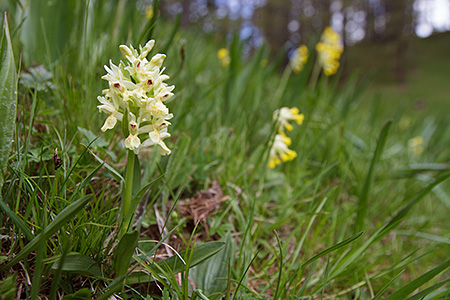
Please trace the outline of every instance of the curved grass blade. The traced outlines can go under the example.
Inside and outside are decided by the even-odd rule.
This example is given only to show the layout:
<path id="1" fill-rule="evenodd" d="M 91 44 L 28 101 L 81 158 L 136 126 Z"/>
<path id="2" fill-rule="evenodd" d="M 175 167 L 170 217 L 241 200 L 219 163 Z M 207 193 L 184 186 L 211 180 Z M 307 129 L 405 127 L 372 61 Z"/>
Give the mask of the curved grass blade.
<path id="1" fill-rule="evenodd" d="M 383 236 L 386 234 L 402 221 L 406 216 L 409 211 L 421 200 L 430 192 L 432 191 L 434 187 L 450 177 L 450 171 L 447 171 L 437 177 L 435 181 L 430 184 L 426 187 L 418 194 L 406 205 L 386 224 L 383 229 L 379 235 L 379 237 Z"/>
<path id="2" fill-rule="evenodd" d="M 369 170 L 366 177 L 365 181 L 359 200 L 357 214 L 355 224 L 355 232 L 359 232 L 363 230 L 365 226 L 365 218 L 366 220 L 368 202 L 370 191 L 373 183 L 375 167 L 380 159 L 382 153 L 387 139 L 390 128 L 392 124 L 392 120 L 389 120 L 384 126 L 380 134 L 374 154 L 371 163 Z"/>
<path id="3" fill-rule="evenodd" d="M 241 277 L 239 281 L 232 299 L 235 300 L 237 295 L 238 291 L 242 284 L 242 280 L 243 281 L 251 266 L 253 262 L 256 258 L 261 250 L 262 249 L 258 249 L 258 250 L 248 265 Z"/>
<path id="4" fill-rule="evenodd" d="M 27 240 L 28 241 L 33 240 L 34 236 L 20 217 L 19 217 L 9 208 L 5 202 L 3 202 L 2 196 L 0 193 L 0 209 L 4 211 L 13 222 L 21 229 L 25 236 Z"/>
<path id="5" fill-rule="evenodd" d="M 311 258 L 307 261 L 302 264 L 301 267 L 302 268 L 306 267 L 306 266 L 323 256 L 340 248 L 352 242 L 360 237 L 364 234 L 364 231 L 361 231 L 355 235 L 331 247 L 319 253 Z"/>
<path id="6" fill-rule="evenodd" d="M 449 280 L 445 280 L 436 284 L 435 284 L 430 287 L 425 289 L 406 299 L 407 300 L 411 300 L 424 299 L 424 297 L 428 295 L 435 290 L 448 283 L 449 281 L 450 283 L 450 278 Z"/>
<path id="7" fill-rule="evenodd" d="M 52 235 L 57 231 L 64 225 L 82 209 L 87 204 L 91 197 L 91 195 L 86 195 L 69 205 L 65 208 L 55 217 L 54 221 L 47 226 L 44 230 L 31 241 L 9 262 L 0 268 L 0 271 L 6 270 L 17 263 L 24 258 L 37 247 L 41 239 L 47 240 Z"/>
<path id="8" fill-rule="evenodd" d="M 398 274 L 385 285 L 372 299 L 372 300 L 376 300 L 381 297 L 381 296 L 389 287 L 393 283 L 397 280 L 404 271 L 403 269 L 399 274 Z"/>
<path id="9" fill-rule="evenodd" d="M 388 296 L 385 300 L 389 300 L 406 299 L 407 296 L 426 283 L 443 271 L 449 267 L 450 267 L 450 260 L 445 261 L 445 262 L 424 274 L 412 281 L 407 284 L 392 294 Z M 427 295 L 425 293 L 422 297 Z M 430 290 L 428 293 L 432 291 Z"/>

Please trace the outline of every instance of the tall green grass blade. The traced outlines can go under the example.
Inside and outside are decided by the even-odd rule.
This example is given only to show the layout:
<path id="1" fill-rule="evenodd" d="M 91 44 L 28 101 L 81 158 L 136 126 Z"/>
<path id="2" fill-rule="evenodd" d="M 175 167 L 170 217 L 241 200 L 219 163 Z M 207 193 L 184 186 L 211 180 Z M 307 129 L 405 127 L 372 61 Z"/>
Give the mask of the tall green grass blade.
<path id="1" fill-rule="evenodd" d="M 277 242 L 279 249 L 280 254 L 279 255 L 279 272 L 277 280 L 277 284 L 275 294 L 273 298 L 275 300 L 277 300 L 279 295 L 280 283 L 281 283 L 283 266 L 283 252 L 280 240 L 278 235 L 276 231 L 275 230 L 275 234 L 277 241 Z"/>
<path id="2" fill-rule="evenodd" d="M 57 270 L 61 267 L 61 271 L 67 272 L 75 274 L 88 276 L 95 277 L 101 277 L 102 273 L 100 268 L 98 264 L 88 256 L 76 253 L 65 255 L 64 260 L 59 260 L 55 262 L 52 266 L 52 270 Z"/>
<path id="3" fill-rule="evenodd" d="M 395 300 L 406 299 L 407 296 L 426 283 L 442 272 L 450 266 L 450 260 L 448 260 L 443 263 L 412 281 L 407 284 L 401 288 L 397 291 L 385 298 L 387 300 Z M 422 295 L 426 297 L 426 294 Z M 432 290 L 428 291 L 431 292 Z"/>
<path id="4" fill-rule="evenodd" d="M 161 49 L 161 53 L 167 53 L 168 50 L 179 28 L 181 21 L 181 14 L 178 14 L 175 23 L 171 32 L 168 39 L 164 45 Z"/>
<path id="5" fill-rule="evenodd" d="M 430 184 L 426 187 L 407 204 L 387 223 L 383 228 L 382 232 L 380 233 L 380 237 L 386 234 L 390 231 L 402 221 L 413 207 L 429 193 L 433 190 L 433 188 L 442 182 L 450 177 L 450 171 L 447 171 L 440 174 L 435 180 L 435 181 Z"/>
<path id="6" fill-rule="evenodd" d="M 79 212 L 87 204 L 91 197 L 91 195 L 86 195 L 64 208 L 47 227 L 43 229 L 44 230 L 25 246 L 12 260 L 0 268 L 0 272 L 1 271 L 5 270 L 16 264 L 34 250 L 35 250 L 41 239 L 46 240 L 49 238 L 63 226 Z"/>
<path id="7" fill-rule="evenodd" d="M 43 273 L 43 261 L 46 252 L 45 241 L 44 239 L 40 239 L 38 243 L 38 244 L 33 274 L 31 289 L 31 294 L 30 299 L 33 300 L 37 299 L 40 290 L 42 273 Z"/>
<path id="8" fill-rule="evenodd" d="M 9 208 L 5 202 L 3 202 L 2 196 L 0 193 L 0 209 L 3 210 L 14 223 L 17 226 L 21 229 L 27 240 L 28 241 L 33 240 L 34 236 L 20 217 L 19 217 Z"/>
<path id="9" fill-rule="evenodd" d="M 365 227 L 365 219 L 366 219 L 369 196 L 373 182 L 374 178 L 374 174 L 375 168 L 380 158 L 384 148 L 392 122 L 390 119 L 385 125 L 382 130 L 380 134 L 374 154 L 371 163 L 369 170 L 366 177 L 365 181 L 359 200 L 357 214 L 355 222 L 355 233 L 362 231 Z"/>
<path id="10" fill-rule="evenodd" d="M 448 289 L 439 290 L 431 293 L 422 299 L 425 300 L 449 300 L 450 298 L 450 288 L 446 288 Z"/>
<path id="11" fill-rule="evenodd" d="M 15 127 L 17 98 L 17 84 L 16 71 L 12 46 L 9 30 L 6 11 L 4 17 L 3 31 L 0 46 L 0 117 L 0 191 L 2 188 L 4 180 L 4 175 L 13 139 L 13 135 Z"/>
<path id="12" fill-rule="evenodd" d="M 235 300 L 237 296 L 239 289 L 242 285 L 242 283 L 250 268 L 253 262 L 256 258 L 258 255 L 260 251 L 260 248 L 253 257 L 252 259 L 243 273 L 239 281 L 232 299 Z"/>
<path id="13" fill-rule="evenodd" d="M 117 277 L 120 276 L 125 275 L 127 271 L 130 264 L 131 259 L 137 245 L 139 238 L 139 233 L 136 229 L 135 231 L 129 233 L 125 233 L 122 237 L 115 251 L 113 261 L 113 267 Z"/>
<path id="14" fill-rule="evenodd" d="M 63 183 L 60 188 L 60 194 L 59 192 L 60 197 L 66 190 L 65 187 L 71 175 L 72 174 L 82 158 L 89 150 L 89 148 L 95 141 L 95 139 L 94 139 L 87 145 L 80 156 L 79 156 L 74 164 L 65 177 Z"/>
<path id="15" fill-rule="evenodd" d="M 347 245 L 361 237 L 364 233 L 364 231 L 361 231 L 355 235 L 331 247 L 326 249 L 323 251 L 317 254 L 304 263 L 302 263 L 301 267 L 303 268 L 323 256 L 329 253 L 339 249 Z"/>
<path id="16" fill-rule="evenodd" d="M 91 151 L 90 150 L 90 154 L 101 164 L 109 171 L 116 181 L 120 183 L 124 181 L 124 179 L 123 177 L 115 168 L 108 164 L 95 154 Z"/>
<path id="17" fill-rule="evenodd" d="M 404 271 L 403 269 L 400 273 L 399 273 L 392 279 L 383 287 L 380 290 L 372 299 L 372 300 L 376 300 L 380 298 L 383 293 L 397 280 Z"/>
<path id="18" fill-rule="evenodd" d="M 104 165 L 100 165 L 96 167 L 96 169 L 89 174 L 77 187 L 70 199 L 72 200 L 79 192 L 80 191 L 84 189 L 91 180 L 103 166 Z"/>
<path id="19" fill-rule="evenodd" d="M 424 299 L 424 297 L 428 295 L 432 292 L 444 285 L 450 282 L 450 280 L 445 280 L 443 281 L 433 285 L 430 287 L 425 289 L 406 299 L 407 300 L 413 300 Z"/>

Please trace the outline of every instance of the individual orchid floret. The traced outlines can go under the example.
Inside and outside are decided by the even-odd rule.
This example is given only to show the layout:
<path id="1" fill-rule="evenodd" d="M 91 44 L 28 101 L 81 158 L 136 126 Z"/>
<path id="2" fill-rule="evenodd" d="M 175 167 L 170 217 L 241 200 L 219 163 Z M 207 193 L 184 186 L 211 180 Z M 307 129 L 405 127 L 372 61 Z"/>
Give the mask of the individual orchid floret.
<path id="1" fill-rule="evenodd" d="M 295 73 L 300 73 L 303 69 L 308 59 L 308 49 L 306 45 L 302 45 L 296 49 L 292 55 L 290 62 L 291 67 Z"/>
<path id="2" fill-rule="evenodd" d="M 293 128 L 289 121 L 293 120 L 294 121 L 299 125 L 303 124 L 304 116 L 302 113 L 299 113 L 299 109 L 295 107 L 291 108 L 286 107 L 282 107 L 274 112 L 274 118 L 278 123 L 280 131 L 283 131 L 284 128 L 290 132 Z"/>
<path id="3" fill-rule="evenodd" d="M 150 39 L 143 47 L 139 45 L 139 51 L 132 46 L 120 45 L 120 51 L 126 59 L 127 63 L 120 61 L 119 66 L 110 61 L 109 66 L 105 66 L 106 74 L 101 78 L 108 81 L 110 87 L 103 91 L 104 96 L 97 97 L 101 105 L 98 105 L 99 111 L 109 115 L 101 129 L 104 131 L 115 128 L 117 121 L 123 122 L 125 113 L 127 123 L 128 135 L 124 142 L 126 148 L 133 151 L 137 154 L 140 149 L 147 146 L 157 145 L 158 151 L 163 154 L 170 154 L 170 150 L 163 141 L 166 138 L 170 137 L 166 127 L 171 124 L 167 121 L 173 117 L 165 103 L 169 99 L 173 96 L 174 85 L 168 86 L 164 81 L 170 78 L 165 74 L 162 65 L 166 56 L 165 54 L 156 54 L 149 61 L 146 57 L 153 48 L 155 41 Z"/>

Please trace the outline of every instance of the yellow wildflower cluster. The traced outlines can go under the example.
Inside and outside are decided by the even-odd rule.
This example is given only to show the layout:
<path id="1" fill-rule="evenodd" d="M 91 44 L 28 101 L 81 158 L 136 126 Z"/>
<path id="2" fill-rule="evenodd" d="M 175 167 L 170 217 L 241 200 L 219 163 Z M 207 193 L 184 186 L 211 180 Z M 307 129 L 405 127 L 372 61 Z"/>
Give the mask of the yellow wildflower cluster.
<path id="1" fill-rule="evenodd" d="M 298 112 L 300 111 L 296 107 L 290 108 L 284 107 L 274 112 L 274 118 L 277 122 L 278 133 L 275 136 L 269 155 L 269 162 L 268 164 L 269 168 L 273 168 L 282 162 L 292 161 L 297 155 L 295 151 L 288 148 L 292 142 L 290 138 L 284 133 L 284 129 L 290 131 L 294 128 L 288 121 L 295 121 L 298 125 L 302 124 L 304 119 L 304 115 Z"/>
<path id="2" fill-rule="evenodd" d="M 295 50 L 291 57 L 290 62 L 291 67 L 296 74 L 300 73 L 303 69 L 307 61 L 309 55 L 307 46 L 305 45 L 301 45 L 300 47 Z"/>
<path id="3" fill-rule="evenodd" d="M 410 150 L 415 154 L 418 155 L 422 154 L 424 150 L 423 146 L 424 142 L 424 140 L 422 136 L 416 136 L 408 141 L 408 145 Z"/>
<path id="4" fill-rule="evenodd" d="M 121 45 L 119 50 L 128 61 L 126 65 L 121 61 L 118 66 L 114 65 L 110 59 L 110 67 L 105 65 L 106 74 L 101 78 L 108 81 L 110 87 L 103 91 L 103 95 L 97 98 L 102 105 L 98 105 L 99 111 L 109 115 L 101 129 L 103 131 L 114 128 L 118 120 L 127 123 L 128 135 L 124 142 L 126 148 L 137 153 L 143 147 L 156 145 L 160 154 L 165 155 L 170 154 L 170 150 L 165 144 L 163 140 L 170 136 L 166 128 L 171 124 L 168 120 L 173 117 L 164 103 L 173 96 L 174 86 L 169 86 L 163 82 L 169 78 L 161 67 L 166 56 L 162 54 L 155 54 L 149 62 L 146 57 L 153 48 L 155 41 L 150 39 L 144 47 L 139 46 L 139 52 L 131 46 Z"/>
<path id="5" fill-rule="evenodd" d="M 316 45 L 316 49 L 318 53 L 318 61 L 321 67 L 323 68 L 325 75 L 329 76 L 335 74 L 339 66 L 339 60 L 341 55 L 343 51 L 343 47 L 341 43 L 340 35 L 335 32 L 331 27 L 327 27 L 322 34 L 320 42 Z"/>
<path id="6" fill-rule="evenodd" d="M 224 48 L 222 48 L 217 52 L 217 56 L 220 61 L 221 61 L 222 65 L 222 66 L 226 67 L 230 64 L 231 60 L 228 49 Z"/>

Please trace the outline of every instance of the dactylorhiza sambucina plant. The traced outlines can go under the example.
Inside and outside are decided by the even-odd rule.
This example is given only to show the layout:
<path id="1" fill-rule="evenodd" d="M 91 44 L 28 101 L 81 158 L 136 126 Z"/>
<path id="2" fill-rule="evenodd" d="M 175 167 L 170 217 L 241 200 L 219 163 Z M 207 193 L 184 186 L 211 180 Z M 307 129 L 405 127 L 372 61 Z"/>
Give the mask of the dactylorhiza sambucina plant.
<path id="1" fill-rule="evenodd" d="M 158 151 L 162 156 L 172 153 L 163 140 L 171 136 L 168 132 L 169 120 L 173 117 L 164 103 L 173 96 L 174 85 L 168 86 L 164 81 L 170 78 L 163 73 L 165 68 L 161 68 L 166 55 L 157 53 L 148 61 L 146 57 L 153 48 L 155 41 L 150 39 L 143 47 L 139 46 L 139 52 L 131 46 L 121 45 L 120 50 L 127 61 L 126 65 L 122 60 L 117 67 L 110 59 L 109 67 L 105 65 L 106 74 L 101 78 L 108 81 L 109 88 L 102 91 L 104 96 L 97 96 L 100 103 L 98 110 L 109 115 L 101 129 L 103 132 L 116 126 L 118 120 L 122 123 L 122 130 L 125 137 L 124 144 L 128 151 L 126 173 L 122 206 L 122 221 L 120 235 L 128 231 L 136 203 L 132 202 L 134 169 L 137 164 L 137 155 L 140 149 L 151 146 L 156 146 Z"/>
<path id="2" fill-rule="evenodd" d="M 341 38 L 339 34 L 334 31 L 331 27 L 327 27 L 322 34 L 319 43 L 316 44 L 316 50 L 318 54 L 318 62 L 324 71 L 325 75 L 330 76 L 336 73 L 339 66 L 339 60 L 342 53 L 344 49 L 341 43 Z"/>
<path id="3" fill-rule="evenodd" d="M 273 116 L 276 123 L 277 134 L 275 135 L 269 154 L 269 160 L 268 164 L 269 168 L 275 168 L 279 164 L 290 161 L 297 157 L 297 153 L 294 150 L 287 148 L 291 145 L 292 141 L 285 133 L 284 130 L 290 131 L 294 128 L 288 121 L 295 121 L 299 125 L 303 124 L 304 116 L 302 113 L 299 113 L 299 109 L 295 107 L 291 108 L 286 107 L 282 107 L 274 112 Z"/>
<path id="4" fill-rule="evenodd" d="M 156 54 L 149 62 L 146 57 L 153 47 L 155 41 L 150 39 L 144 47 L 140 47 L 140 53 L 131 46 L 120 45 L 120 49 L 123 55 L 129 61 L 126 66 L 121 60 L 117 67 L 110 60 L 110 67 L 104 65 L 107 72 L 102 78 L 108 81 L 110 88 L 103 91 L 104 96 L 97 96 L 101 104 L 98 107 L 100 111 L 109 114 L 101 130 L 105 131 L 114 128 L 118 120 L 127 124 L 124 130 L 127 136 L 125 140 L 125 147 L 137 154 L 140 148 L 157 145 L 159 152 L 163 155 L 170 154 L 170 150 L 165 144 L 163 140 L 171 135 L 166 130 L 173 115 L 169 111 L 164 102 L 172 97 L 174 86 L 168 86 L 164 81 L 170 78 L 163 73 L 162 64 L 166 56 L 162 54 Z"/>

